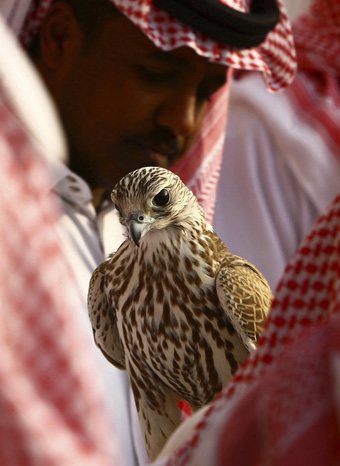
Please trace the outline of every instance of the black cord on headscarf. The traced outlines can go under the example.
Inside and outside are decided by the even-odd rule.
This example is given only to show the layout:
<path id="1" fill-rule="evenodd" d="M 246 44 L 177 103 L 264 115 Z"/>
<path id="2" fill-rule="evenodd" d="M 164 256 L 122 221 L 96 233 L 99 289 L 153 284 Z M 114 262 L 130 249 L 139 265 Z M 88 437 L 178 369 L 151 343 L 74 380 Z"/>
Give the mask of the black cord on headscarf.
<path id="1" fill-rule="evenodd" d="M 280 14 L 276 0 L 252 0 L 250 13 L 244 13 L 231 8 L 217 0 L 153 0 L 153 4 L 189 26 L 204 34 L 210 38 L 227 45 L 239 48 L 247 48 L 254 47 L 262 43 L 265 39 L 268 33 L 275 27 L 279 20 Z"/>

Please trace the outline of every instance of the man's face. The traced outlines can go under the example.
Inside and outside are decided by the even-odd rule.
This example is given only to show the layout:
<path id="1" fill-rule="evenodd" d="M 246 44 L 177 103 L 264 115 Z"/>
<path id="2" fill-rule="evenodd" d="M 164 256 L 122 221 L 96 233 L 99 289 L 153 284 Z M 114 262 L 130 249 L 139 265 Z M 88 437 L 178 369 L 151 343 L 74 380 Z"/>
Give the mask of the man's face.
<path id="1" fill-rule="evenodd" d="M 167 168 L 185 154 L 197 138 L 211 95 L 225 83 L 227 67 L 211 63 L 196 54 L 192 49 L 185 47 L 169 52 L 161 51 L 135 26 L 121 14 L 105 20 L 90 42 L 81 47 L 63 77 L 55 95 L 70 145 L 71 167 L 89 183 L 92 188 L 102 187 L 110 190 L 118 180 L 130 171 L 145 165 L 156 165 Z"/>

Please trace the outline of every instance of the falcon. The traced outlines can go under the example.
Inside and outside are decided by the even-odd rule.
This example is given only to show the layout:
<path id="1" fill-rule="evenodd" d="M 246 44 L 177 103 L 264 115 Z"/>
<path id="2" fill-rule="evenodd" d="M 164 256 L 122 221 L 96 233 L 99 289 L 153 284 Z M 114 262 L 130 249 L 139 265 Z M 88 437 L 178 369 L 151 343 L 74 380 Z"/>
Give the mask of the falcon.
<path id="1" fill-rule="evenodd" d="M 113 189 L 111 198 L 120 216 L 120 221 L 126 228 L 126 239 L 117 251 L 94 271 L 89 285 L 88 308 L 96 343 L 107 359 L 118 368 L 127 370 L 135 400 L 143 435 L 150 460 L 154 460 L 168 438 L 180 423 L 181 414 L 178 408 L 178 400 L 186 400 L 194 411 L 212 401 L 255 347 L 271 304 L 272 294 L 267 281 L 253 265 L 243 258 L 233 255 L 206 221 L 203 210 L 194 195 L 174 173 L 160 167 L 145 167 L 129 173 Z"/>

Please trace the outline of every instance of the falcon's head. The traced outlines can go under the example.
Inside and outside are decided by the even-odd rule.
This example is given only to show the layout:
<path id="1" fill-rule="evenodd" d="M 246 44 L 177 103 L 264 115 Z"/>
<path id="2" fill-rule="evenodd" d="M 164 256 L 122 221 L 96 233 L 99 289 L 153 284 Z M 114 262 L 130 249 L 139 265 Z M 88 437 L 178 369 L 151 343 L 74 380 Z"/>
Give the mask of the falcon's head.
<path id="1" fill-rule="evenodd" d="M 185 229 L 191 226 L 200 224 L 205 221 L 204 213 L 193 193 L 188 189 L 178 176 L 166 169 L 157 167 L 144 167 L 129 173 L 117 183 L 111 194 L 111 198 L 120 215 L 120 222 L 126 226 L 132 239 L 138 247 L 141 238 L 148 232 L 158 230 L 170 228 L 180 228 Z"/>

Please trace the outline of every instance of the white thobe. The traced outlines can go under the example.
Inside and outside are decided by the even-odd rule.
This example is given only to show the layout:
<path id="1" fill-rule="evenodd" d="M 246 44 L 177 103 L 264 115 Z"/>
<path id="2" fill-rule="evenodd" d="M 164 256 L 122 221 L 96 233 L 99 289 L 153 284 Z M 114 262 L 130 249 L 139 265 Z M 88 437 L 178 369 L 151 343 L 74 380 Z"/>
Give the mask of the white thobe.
<path id="1" fill-rule="evenodd" d="M 231 83 L 229 112 L 222 168 L 219 182 L 214 222 L 215 230 L 233 253 L 243 256 L 259 268 L 268 280 L 274 290 L 289 259 L 319 217 L 340 191 L 340 159 L 330 149 L 324 140 L 323 135 L 303 121 L 299 120 L 286 94 L 270 94 L 266 89 L 262 77 L 259 73 L 252 73 L 242 79 Z"/>
<path id="2" fill-rule="evenodd" d="M 109 254 L 116 250 L 124 239 L 123 229 L 114 206 L 110 204 L 97 215 L 92 202 L 92 193 L 86 182 L 80 177 L 68 169 L 63 163 L 53 162 L 50 166 L 53 183 L 50 189 L 56 193 L 56 199 L 61 205 L 61 214 L 58 224 L 58 230 L 66 257 L 68 258 L 83 301 L 83 314 L 92 335 L 92 330 L 87 309 L 87 297 L 89 282 L 94 269 L 107 258 Z M 143 441 L 141 435 L 136 409 L 129 383 L 127 373 L 118 369 L 108 362 L 98 348 L 97 353 L 99 367 L 104 379 L 106 390 L 106 400 L 122 451 L 123 463 L 126 466 L 142 465 L 148 462 Z"/>

